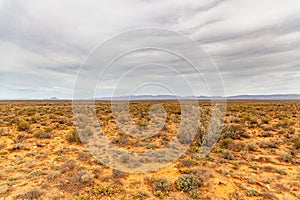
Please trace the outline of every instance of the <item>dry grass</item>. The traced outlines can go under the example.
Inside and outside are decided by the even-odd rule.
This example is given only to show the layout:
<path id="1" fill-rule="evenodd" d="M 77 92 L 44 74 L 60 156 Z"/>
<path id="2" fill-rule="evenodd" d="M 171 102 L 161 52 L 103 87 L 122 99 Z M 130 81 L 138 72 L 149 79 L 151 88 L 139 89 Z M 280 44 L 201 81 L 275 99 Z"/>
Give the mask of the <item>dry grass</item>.
<path id="1" fill-rule="evenodd" d="M 166 110 L 167 115 L 166 123 L 158 134 L 146 139 L 139 139 L 127 135 L 119 131 L 110 108 L 110 102 L 96 102 L 96 111 L 101 127 L 113 144 L 122 149 L 137 151 L 157 150 L 166 146 L 175 137 L 183 144 L 193 141 L 191 147 L 184 156 L 167 167 L 157 172 L 150 172 L 146 174 L 132 174 L 110 169 L 97 160 L 85 149 L 76 130 L 72 112 L 71 102 L 65 101 L 1 101 L 0 106 L 0 199 L 145 199 L 295 199 L 299 199 L 300 185 L 299 181 L 300 149 L 300 101 L 228 101 L 227 113 L 222 135 L 210 154 L 203 158 L 199 157 L 202 150 L 200 145 L 210 122 L 211 107 L 209 102 L 203 101 L 199 102 L 203 114 L 199 122 L 197 138 L 193 140 L 188 134 L 181 135 L 176 132 L 179 128 L 181 121 L 180 117 L 181 109 L 177 101 L 138 101 L 130 103 L 130 111 L 133 122 L 140 126 L 138 130 L 127 127 L 129 132 L 135 133 L 149 129 L 159 122 L 151 120 L 148 113 L 153 103 L 160 103 Z M 84 134 L 88 136 L 93 133 L 94 124 L 89 127 L 84 127 Z M 131 162 L 125 154 L 121 159 L 125 162 Z M 126 122 L 126 115 L 120 113 L 122 121 Z M 184 127 L 186 132 L 191 131 L 193 127 Z M 165 157 L 160 159 L 169 159 Z"/>

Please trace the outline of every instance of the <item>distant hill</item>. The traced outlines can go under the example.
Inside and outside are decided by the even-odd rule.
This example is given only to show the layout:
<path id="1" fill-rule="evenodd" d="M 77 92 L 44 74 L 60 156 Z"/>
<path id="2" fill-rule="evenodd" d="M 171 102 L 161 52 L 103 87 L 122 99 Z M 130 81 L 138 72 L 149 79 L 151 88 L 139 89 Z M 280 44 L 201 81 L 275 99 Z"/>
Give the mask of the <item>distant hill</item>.
<path id="1" fill-rule="evenodd" d="M 222 97 L 196 96 L 186 96 L 164 95 L 137 95 L 135 96 L 131 96 L 109 97 L 104 97 L 96 98 L 96 100 L 205 100 L 218 99 L 222 99 Z M 229 96 L 224 99 L 228 100 L 300 100 L 300 94 L 272 94 L 270 95 L 243 95 Z M 59 100 L 73 100 L 71 99 L 60 99 L 56 97 L 50 97 L 52 98 L 40 99 L 18 98 L 0 98 L 0 100 L 54 100 L 52 101 Z"/>
<path id="2" fill-rule="evenodd" d="M 227 97 L 227 99 L 232 100 L 300 100 L 300 94 L 274 94 L 270 95 L 243 95 L 231 96 Z"/>
<path id="3" fill-rule="evenodd" d="M 200 100 L 204 100 L 219 99 L 223 97 L 219 97 L 199 96 L 185 96 L 165 95 L 139 95 L 137 96 L 128 96 L 112 97 L 108 97 L 96 98 L 96 100 L 178 100 L 182 99 L 181 100 L 185 99 L 190 100 L 196 100 L 196 99 Z M 225 98 L 228 100 L 300 100 L 300 94 L 273 94 L 271 95 L 245 95 L 229 96 Z"/>

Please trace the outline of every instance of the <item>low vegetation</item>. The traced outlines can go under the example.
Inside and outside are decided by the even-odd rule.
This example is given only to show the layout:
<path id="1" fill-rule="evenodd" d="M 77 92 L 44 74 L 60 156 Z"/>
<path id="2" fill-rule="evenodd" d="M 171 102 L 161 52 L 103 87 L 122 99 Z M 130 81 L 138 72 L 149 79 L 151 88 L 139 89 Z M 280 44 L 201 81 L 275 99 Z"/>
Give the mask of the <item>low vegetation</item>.
<path id="1" fill-rule="evenodd" d="M 177 101 L 134 101 L 129 103 L 130 117 L 137 127 L 127 126 L 128 118 L 123 112 L 118 113 L 124 125 L 124 131 L 120 130 L 110 107 L 110 102 L 100 101 L 95 104 L 98 119 L 99 123 L 81 127 L 80 135 L 76 128 L 72 110 L 72 104 L 68 101 L 41 101 L 11 102 L 0 101 L 0 199 L 75 199 L 79 200 L 108 199 L 134 200 L 139 199 L 300 199 L 300 174 L 299 170 L 300 160 L 300 101 L 227 101 L 227 111 L 222 132 L 216 143 L 208 155 L 201 155 L 206 150 L 201 145 L 205 138 L 211 120 L 210 116 L 212 109 L 209 101 L 199 101 L 199 109 L 201 116 L 197 127 L 186 124 L 181 127 L 182 121 L 181 117 L 182 109 Z M 117 169 L 111 169 L 105 165 L 107 160 L 97 160 L 84 144 L 86 138 L 97 138 L 99 124 L 106 137 L 111 141 L 110 145 L 119 148 L 119 159 L 122 164 L 134 167 L 138 165 L 126 151 L 133 152 L 154 152 L 162 148 L 166 148 L 174 139 L 185 146 L 191 143 L 190 148 L 181 157 L 160 170 L 147 173 L 127 173 Z M 166 110 L 166 120 L 161 129 L 158 133 L 145 138 L 139 138 L 135 136 L 146 131 L 159 124 L 159 120 L 149 117 L 149 112 L 157 102 Z M 168 155 L 163 154 L 157 161 L 162 162 L 173 161 Z M 82 121 L 89 120 L 83 116 L 79 116 Z M 190 134 L 196 130 L 196 138 Z M 142 158 L 141 163 L 148 158 Z"/>

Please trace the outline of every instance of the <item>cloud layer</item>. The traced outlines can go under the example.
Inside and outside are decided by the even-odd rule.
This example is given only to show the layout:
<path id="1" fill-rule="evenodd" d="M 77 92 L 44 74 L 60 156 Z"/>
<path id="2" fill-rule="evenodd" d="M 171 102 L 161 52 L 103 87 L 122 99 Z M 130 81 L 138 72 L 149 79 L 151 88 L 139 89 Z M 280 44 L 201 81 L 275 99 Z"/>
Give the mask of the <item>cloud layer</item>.
<path id="1" fill-rule="evenodd" d="M 247 94 L 299 93 L 300 77 L 300 0 L 291 0 L 287 3 L 283 0 L 254 0 L 250 1 L 230 0 L 193 0 L 181 1 L 167 0 L 163 1 L 145 0 L 91 0 L 87 1 L 83 0 L 74 1 L 70 0 L 46 0 L 42 1 L 34 0 L 0 0 L 0 98 L 47 98 L 53 96 L 61 98 L 72 98 L 74 84 L 80 65 L 98 44 L 121 32 L 141 27 L 161 27 L 180 32 L 198 42 L 216 63 L 223 78 L 226 95 Z M 118 66 L 113 65 L 122 74 L 133 68 L 136 63 L 148 62 L 153 60 L 175 66 L 181 73 L 195 81 L 197 78 L 188 64 L 179 59 L 156 52 L 138 52 L 130 57 L 124 57 Z M 174 86 L 178 87 L 177 95 L 189 95 L 179 82 L 174 81 L 174 74 L 161 70 L 157 66 L 153 66 L 151 70 L 146 71 L 138 70 L 133 76 L 142 78 L 149 73 L 156 77 L 160 77 L 166 82 L 177 82 Z M 103 83 L 103 87 L 98 87 L 97 96 L 108 96 L 112 94 L 115 84 L 119 79 L 112 70 Z M 122 90 L 125 94 L 132 92 L 132 84 L 123 83 Z M 200 84 L 196 95 L 208 95 L 207 90 Z M 145 88 L 141 93 L 153 93 L 156 89 L 149 89 Z M 189 46 L 182 44 L 176 44 L 175 39 L 172 45 L 182 45 L 183 49 L 189 50 Z M 106 50 L 113 53 L 118 46 L 116 45 Z M 171 38 L 154 37 L 158 39 L 166 40 Z"/>

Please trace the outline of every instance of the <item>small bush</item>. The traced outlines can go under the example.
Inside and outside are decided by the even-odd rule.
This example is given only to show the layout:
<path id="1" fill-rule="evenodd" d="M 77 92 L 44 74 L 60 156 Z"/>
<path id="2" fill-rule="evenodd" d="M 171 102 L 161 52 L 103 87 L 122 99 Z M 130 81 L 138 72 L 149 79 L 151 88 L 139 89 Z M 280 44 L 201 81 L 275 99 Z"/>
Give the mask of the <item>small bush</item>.
<path id="1" fill-rule="evenodd" d="M 35 133 L 34 136 L 35 137 L 37 138 L 48 139 L 52 138 L 52 133 L 48 132 L 43 132 L 42 131 Z"/>
<path id="2" fill-rule="evenodd" d="M 281 154 L 279 158 L 279 160 L 286 162 L 290 162 L 289 163 L 293 161 L 293 156 L 291 154 L 285 153 L 283 154 Z"/>
<path id="3" fill-rule="evenodd" d="M 273 137 L 273 134 L 269 131 L 262 131 L 261 133 L 262 137 Z"/>
<path id="4" fill-rule="evenodd" d="M 255 151 L 257 148 L 257 146 L 253 144 L 248 144 L 247 146 L 247 150 L 250 151 Z"/>
<path id="5" fill-rule="evenodd" d="M 39 175 L 44 175 L 47 173 L 45 171 L 41 170 L 37 169 L 39 170 L 34 170 L 32 171 L 28 174 L 26 176 L 27 179 L 34 177 L 41 176 Z"/>
<path id="6" fill-rule="evenodd" d="M 276 124 L 276 127 L 278 128 L 282 127 L 280 128 L 289 128 L 290 126 L 296 124 L 294 122 L 288 119 L 285 119 L 281 121 Z"/>
<path id="7" fill-rule="evenodd" d="M 223 148 L 228 149 L 229 147 L 233 142 L 234 141 L 230 138 L 226 138 L 222 140 L 221 143 L 221 148 Z"/>
<path id="8" fill-rule="evenodd" d="M 189 192 L 193 190 L 198 189 L 198 187 L 202 186 L 203 182 L 202 181 L 198 179 L 193 175 L 183 174 L 185 175 L 180 176 L 177 181 L 176 184 L 178 190 L 186 192 Z"/>
<path id="9" fill-rule="evenodd" d="M 24 121 L 21 121 L 18 125 L 18 130 L 21 131 L 28 131 L 30 128 L 30 124 L 26 121 L 22 120 Z"/>
<path id="10" fill-rule="evenodd" d="M 293 140 L 294 144 L 294 148 L 296 149 L 300 149 L 300 138 L 296 138 Z"/>
<path id="11" fill-rule="evenodd" d="M 226 151 L 226 150 L 220 147 L 216 147 L 211 151 L 214 153 L 225 153 Z"/>
<path id="12" fill-rule="evenodd" d="M 119 193 L 120 191 L 119 189 L 112 186 L 107 186 L 97 185 L 99 186 L 95 186 L 88 192 L 93 196 L 97 197 L 104 196 L 113 196 L 115 194 Z"/>
<path id="13" fill-rule="evenodd" d="M 283 175 L 287 175 L 287 172 L 283 169 L 276 169 L 276 173 Z"/>
<path id="14" fill-rule="evenodd" d="M 290 134 L 295 134 L 296 130 L 295 128 L 291 127 L 289 127 L 287 131 L 289 135 Z"/>
<path id="15" fill-rule="evenodd" d="M 71 142 L 81 143 L 79 135 L 77 131 L 75 130 L 71 131 L 66 137 L 67 141 L 73 143 Z"/>
<path id="16" fill-rule="evenodd" d="M 229 160 L 233 160 L 233 155 L 228 151 L 227 151 L 223 154 L 223 158 Z"/>
<path id="17" fill-rule="evenodd" d="M 49 133 L 53 131 L 53 129 L 49 127 L 45 127 L 47 128 L 44 128 L 44 132 Z"/>
<path id="18" fill-rule="evenodd" d="M 120 170 L 113 169 L 112 173 L 112 177 L 115 178 L 123 178 L 128 176 L 128 173 L 120 171 Z"/>
<path id="19" fill-rule="evenodd" d="M 166 195 L 167 195 L 171 188 L 172 184 L 172 183 L 167 180 L 168 179 L 162 178 L 160 179 L 154 180 L 152 184 L 153 192 L 153 194 L 161 198 L 162 198 Z"/>
<path id="20" fill-rule="evenodd" d="M 112 141 L 113 144 L 128 145 L 129 141 L 128 136 L 123 134 L 118 134 L 120 135 L 115 136 Z"/>
<path id="21" fill-rule="evenodd" d="M 269 124 L 269 123 L 271 120 L 271 118 L 267 117 L 265 117 L 261 119 L 261 123 L 265 124 Z"/>
<path id="22" fill-rule="evenodd" d="M 261 168 L 261 167 L 255 164 L 253 165 L 251 165 L 250 168 L 256 170 Z"/>
<path id="23" fill-rule="evenodd" d="M 135 192 L 133 195 L 133 198 L 136 199 L 147 199 L 149 196 L 146 192 L 142 191 L 137 191 L 139 192 Z"/>
<path id="24" fill-rule="evenodd" d="M 191 167 L 196 165 L 199 163 L 194 159 L 187 159 L 183 160 L 180 164 L 180 166 L 185 167 Z"/>
<path id="25" fill-rule="evenodd" d="M 37 199 L 45 193 L 37 188 L 33 188 L 35 189 L 32 189 L 23 194 L 20 194 L 16 195 L 16 198 L 24 199 L 29 200 Z"/>
<path id="26" fill-rule="evenodd" d="M 236 152 L 238 152 L 242 151 L 245 147 L 246 146 L 243 142 L 240 142 L 230 145 L 230 149 Z"/>
<path id="27" fill-rule="evenodd" d="M 261 196 L 261 194 L 257 191 L 254 189 L 250 189 L 250 191 L 249 189 L 247 193 L 248 195 L 249 196 Z"/>
<path id="28" fill-rule="evenodd" d="M 200 193 L 199 190 L 191 190 L 189 193 L 190 197 L 194 199 L 198 199 L 200 197 Z"/>
<path id="29" fill-rule="evenodd" d="M 243 137 L 243 138 L 247 138 L 251 137 L 249 135 L 244 128 L 240 125 L 229 125 L 225 127 L 224 128 L 222 131 L 222 137 L 224 138 L 239 139 Z"/>

